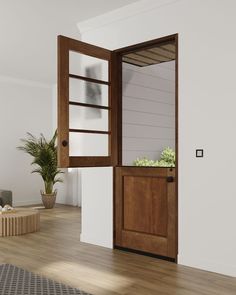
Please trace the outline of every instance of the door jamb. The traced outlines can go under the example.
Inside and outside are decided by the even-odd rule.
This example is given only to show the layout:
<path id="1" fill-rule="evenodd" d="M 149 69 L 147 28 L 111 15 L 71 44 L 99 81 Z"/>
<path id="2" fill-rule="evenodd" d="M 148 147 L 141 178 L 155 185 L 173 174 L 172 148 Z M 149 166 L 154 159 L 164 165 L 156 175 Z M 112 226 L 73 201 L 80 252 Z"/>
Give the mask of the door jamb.
<path id="1" fill-rule="evenodd" d="M 144 42 L 125 47 L 118 49 L 113 52 L 113 56 L 116 61 L 117 71 L 117 87 L 115 95 L 117 106 L 117 155 L 118 157 L 116 166 L 113 167 L 113 223 L 113 247 L 115 247 L 115 232 L 116 228 L 115 219 L 115 184 L 115 167 L 118 166 L 122 166 L 122 56 L 125 54 L 134 52 L 140 49 L 145 49 L 153 47 L 156 45 L 162 45 L 174 41 L 175 45 L 176 54 L 175 59 L 175 144 L 176 162 L 175 171 L 176 175 L 175 177 L 176 209 L 176 227 L 175 231 L 176 241 L 176 256 L 175 261 L 177 264 L 178 250 L 178 160 L 179 156 L 178 151 L 178 132 L 179 128 L 178 123 L 178 69 L 178 33 L 174 34 Z"/>

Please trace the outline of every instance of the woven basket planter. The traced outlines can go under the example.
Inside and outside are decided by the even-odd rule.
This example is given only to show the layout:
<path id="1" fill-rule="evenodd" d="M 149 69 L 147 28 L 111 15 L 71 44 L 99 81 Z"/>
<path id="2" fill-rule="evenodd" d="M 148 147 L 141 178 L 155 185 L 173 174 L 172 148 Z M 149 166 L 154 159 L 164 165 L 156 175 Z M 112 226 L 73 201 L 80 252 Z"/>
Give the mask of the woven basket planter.
<path id="1" fill-rule="evenodd" d="M 45 208 L 46 209 L 51 209 L 55 206 L 57 191 L 56 189 L 52 194 L 45 194 L 45 193 L 41 191 L 42 201 Z"/>

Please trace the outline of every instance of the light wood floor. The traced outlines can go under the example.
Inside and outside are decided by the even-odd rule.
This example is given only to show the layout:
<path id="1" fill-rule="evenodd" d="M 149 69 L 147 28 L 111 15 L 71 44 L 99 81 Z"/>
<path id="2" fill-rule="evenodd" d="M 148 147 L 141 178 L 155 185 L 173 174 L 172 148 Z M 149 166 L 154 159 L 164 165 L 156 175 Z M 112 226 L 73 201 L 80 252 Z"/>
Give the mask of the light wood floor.
<path id="1" fill-rule="evenodd" d="M 81 289 L 96 295 L 131 294 L 154 295 L 197 295 L 201 294 L 210 295 L 221 295 L 236 294 L 236 279 L 216 274 L 177 265 L 173 263 L 135 254 L 90 245 L 79 242 L 80 228 L 80 209 L 61 205 L 56 208 L 51 210 L 41 210 L 41 232 L 15 237 L 0 238 L 0 263 L 10 263 L 53 279 Z"/>

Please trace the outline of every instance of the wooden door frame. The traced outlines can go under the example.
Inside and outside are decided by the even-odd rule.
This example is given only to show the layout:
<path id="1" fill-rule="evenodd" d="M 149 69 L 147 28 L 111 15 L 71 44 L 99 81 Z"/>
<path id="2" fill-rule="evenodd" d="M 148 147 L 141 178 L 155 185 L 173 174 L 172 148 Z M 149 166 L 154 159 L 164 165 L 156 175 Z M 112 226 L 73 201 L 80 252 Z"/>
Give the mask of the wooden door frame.
<path id="1" fill-rule="evenodd" d="M 122 48 L 118 49 L 113 52 L 113 59 L 115 60 L 117 75 L 117 87 L 113 93 L 113 99 L 116 101 L 117 115 L 117 166 L 122 166 L 122 103 L 123 99 L 122 86 L 122 55 L 134 52 L 138 50 L 145 49 L 171 42 L 174 42 L 175 46 L 176 53 L 175 58 L 175 148 L 176 158 L 175 181 L 176 203 L 176 228 L 175 232 L 176 238 L 176 256 L 175 261 L 177 264 L 178 246 L 178 33 L 144 42 Z M 115 178 L 115 166 L 113 172 L 113 205 L 113 231 L 114 235 L 113 241 L 113 245 L 115 248 L 115 231 L 116 227 L 115 218 L 115 210 L 116 212 L 115 203 L 115 185 L 116 187 Z"/>

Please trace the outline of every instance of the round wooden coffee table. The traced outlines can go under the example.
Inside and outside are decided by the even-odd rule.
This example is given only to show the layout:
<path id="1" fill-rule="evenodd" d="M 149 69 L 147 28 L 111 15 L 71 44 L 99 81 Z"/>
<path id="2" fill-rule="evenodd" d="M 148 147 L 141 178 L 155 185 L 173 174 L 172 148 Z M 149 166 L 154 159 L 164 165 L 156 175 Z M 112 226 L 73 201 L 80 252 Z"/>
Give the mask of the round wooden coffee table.
<path id="1" fill-rule="evenodd" d="M 38 210 L 24 208 L 24 209 L 19 208 L 21 209 L 16 209 L 16 213 L 12 213 L 0 214 L 0 237 L 21 235 L 38 231 L 40 228 L 40 214 Z"/>

